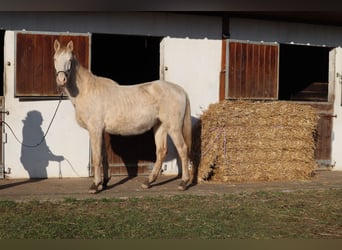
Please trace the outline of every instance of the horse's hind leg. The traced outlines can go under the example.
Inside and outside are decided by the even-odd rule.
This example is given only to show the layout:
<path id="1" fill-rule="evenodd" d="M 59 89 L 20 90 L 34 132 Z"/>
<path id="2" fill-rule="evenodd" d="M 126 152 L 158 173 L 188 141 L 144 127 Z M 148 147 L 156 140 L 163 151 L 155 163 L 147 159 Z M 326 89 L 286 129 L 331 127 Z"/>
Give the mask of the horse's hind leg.
<path id="1" fill-rule="evenodd" d="M 189 164 L 188 151 L 188 147 L 186 144 L 182 134 L 181 130 L 174 130 L 169 132 L 171 138 L 178 152 L 181 161 L 182 167 L 182 180 L 178 187 L 178 189 L 182 191 L 186 190 L 187 186 L 187 184 L 190 178 L 189 175 L 188 162 Z"/>
<path id="2" fill-rule="evenodd" d="M 160 172 L 162 164 L 164 160 L 167 153 L 167 133 L 164 128 L 160 124 L 158 127 L 154 128 L 154 133 L 156 148 L 156 161 L 155 163 L 152 171 L 148 178 L 142 185 L 143 188 L 150 188 L 152 183 L 156 180 Z"/>
<path id="3" fill-rule="evenodd" d="M 107 155 L 106 144 L 105 139 L 103 134 L 102 143 L 102 161 L 103 173 L 102 188 L 105 189 L 107 188 L 107 185 L 110 180 L 109 171 L 108 173 L 109 169 L 108 159 Z"/>

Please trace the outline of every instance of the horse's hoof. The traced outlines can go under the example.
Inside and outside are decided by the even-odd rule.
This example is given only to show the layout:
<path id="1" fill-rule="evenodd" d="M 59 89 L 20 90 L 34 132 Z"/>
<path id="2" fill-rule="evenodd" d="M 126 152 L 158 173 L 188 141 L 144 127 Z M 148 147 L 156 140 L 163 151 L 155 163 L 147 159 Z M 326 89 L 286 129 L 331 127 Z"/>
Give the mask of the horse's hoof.
<path id="1" fill-rule="evenodd" d="M 90 194 L 94 194 L 98 193 L 98 186 L 97 186 L 93 183 L 89 189 L 88 192 Z"/>
<path id="2" fill-rule="evenodd" d="M 183 181 L 182 180 L 178 187 L 178 190 L 181 191 L 185 191 L 187 188 L 187 182 Z"/>
<path id="3" fill-rule="evenodd" d="M 151 185 L 147 179 L 146 181 L 142 183 L 141 187 L 145 189 L 147 189 L 151 188 Z"/>
<path id="4" fill-rule="evenodd" d="M 107 189 L 108 185 L 109 182 L 111 178 L 107 178 L 109 179 L 104 179 L 102 186 L 103 189 Z"/>
<path id="5" fill-rule="evenodd" d="M 98 192 L 98 191 L 93 189 L 89 189 L 88 192 L 90 194 L 97 194 Z"/>

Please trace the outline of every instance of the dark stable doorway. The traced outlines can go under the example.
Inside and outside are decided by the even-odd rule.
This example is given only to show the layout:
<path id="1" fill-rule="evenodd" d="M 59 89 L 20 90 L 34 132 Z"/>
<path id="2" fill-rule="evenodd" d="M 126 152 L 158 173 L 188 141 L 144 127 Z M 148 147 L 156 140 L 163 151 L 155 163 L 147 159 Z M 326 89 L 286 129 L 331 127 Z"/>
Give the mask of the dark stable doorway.
<path id="1" fill-rule="evenodd" d="M 121 35 L 93 34 L 91 48 L 92 48 L 91 63 L 91 69 L 94 74 L 110 78 L 122 85 L 129 85 L 156 80 L 159 79 L 160 51 L 160 44 L 162 37 L 135 36 Z"/>
<path id="2" fill-rule="evenodd" d="M 91 70 L 96 75 L 110 78 L 121 85 L 132 85 L 159 79 L 160 55 L 160 44 L 162 37 L 138 36 L 126 35 L 92 34 L 91 55 Z M 139 174 L 149 174 L 155 160 L 155 147 L 153 131 L 151 130 L 143 134 L 135 136 L 105 135 L 109 165 L 111 174 L 118 175 L 126 175 L 133 177 Z"/>
<path id="3" fill-rule="evenodd" d="M 1 58 L 0 62 L 1 74 L 2 72 L 0 79 L 0 110 L 3 111 L 4 107 L 4 76 L 3 78 L 4 72 L 4 44 L 5 30 L 1 29 L 0 30 L 0 58 Z M 4 178 L 5 176 L 5 172 L 3 160 L 3 145 L 4 144 L 0 143 L 0 179 Z M 4 118 L 4 115 L 6 114 L 1 113 L 0 116 L 0 117 L 1 122 Z M 0 140 L 2 143 L 2 136 L 3 134 L 1 130 L 0 136 Z"/>
<path id="4" fill-rule="evenodd" d="M 1 72 L 2 74 L 0 75 L 3 76 L 4 70 L 4 44 L 5 30 L 1 29 L 0 30 L 0 59 L 1 57 L 0 63 Z M 4 92 L 4 81 L 3 77 L 1 77 L 0 80 L 1 87 L 0 90 L 0 96 L 3 96 Z"/>
<path id="5" fill-rule="evenodd" d="M 328 101 L 328 84 L 329 62 L 329 52 L 332 48 L 327 47 L 287 44 L 280 44 L 279 67 L 279 99 L 282 100 L 305 101 L 324 102 Z"/>

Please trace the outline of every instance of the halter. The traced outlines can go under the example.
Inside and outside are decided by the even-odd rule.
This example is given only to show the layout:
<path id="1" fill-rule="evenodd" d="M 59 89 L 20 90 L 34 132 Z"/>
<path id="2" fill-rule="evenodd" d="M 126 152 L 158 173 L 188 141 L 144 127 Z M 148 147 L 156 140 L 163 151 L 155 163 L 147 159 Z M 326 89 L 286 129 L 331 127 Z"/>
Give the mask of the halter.
<path id="1" fill-rule="evenodd" d="M 57 77 L 59 73 L 64 73 L 67 79 L 69 78 L 70 73 L 72 69 L 73 64 L 74 56 L 73 56 L 70 62 L 70 69 L 66 71 L 65 70 L 61 70 L 56 72 L 56 77 Z"/>

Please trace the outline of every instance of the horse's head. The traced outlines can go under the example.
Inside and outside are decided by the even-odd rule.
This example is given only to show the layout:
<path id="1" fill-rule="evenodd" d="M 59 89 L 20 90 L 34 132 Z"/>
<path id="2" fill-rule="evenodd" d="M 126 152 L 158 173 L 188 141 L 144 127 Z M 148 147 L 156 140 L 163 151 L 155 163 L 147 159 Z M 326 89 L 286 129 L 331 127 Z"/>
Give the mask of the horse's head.
<path id="1" fill-rule="evenodd" d="M 68 80 L 69 79 L 72 67 L 73 55 L 73 42 L 71 41 L 70 40 L 66 47 L 61 47 L 60 41 L 56 40 L 54 42 L 54 48 L 55 52 L 54 57 L 54 64 L 56 72 L 56 78 L 57 86 L 60 87 L 64 87 Z"/>

